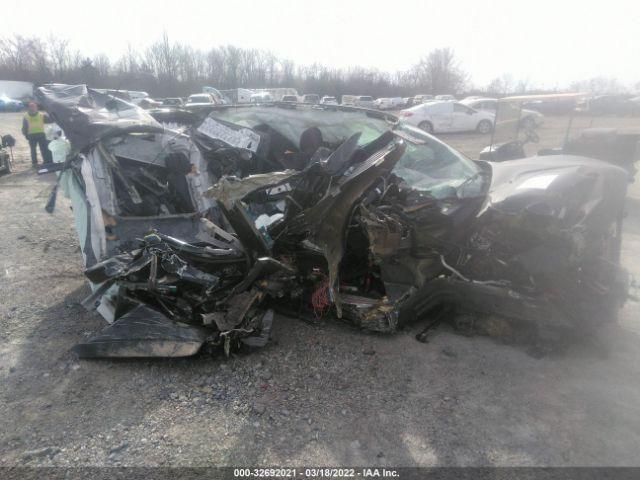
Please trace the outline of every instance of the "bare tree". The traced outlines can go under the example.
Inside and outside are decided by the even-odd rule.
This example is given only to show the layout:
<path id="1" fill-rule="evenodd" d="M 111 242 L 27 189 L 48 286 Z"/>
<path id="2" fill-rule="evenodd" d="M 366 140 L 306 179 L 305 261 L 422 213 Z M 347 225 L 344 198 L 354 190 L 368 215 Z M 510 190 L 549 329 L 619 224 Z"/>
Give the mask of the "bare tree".
<path id="1" fill-rule="evenodd" d="M 524 94 L 530 91 L 531 87 L 531 83 L 529 78 L 522 78 L 518 80 L 518 81 L 515 88 L 515 93 L 522 94 Z"/>
<path id="2" fill-rule="evenodd" d="M 586 80 L 574 82 L 571 85 L 571 89 L 575 91 L 588 92 L 596 94 L 614 94 L 625 93 L 629 90 L 615 78 L 607 77 L 596 77 Z"/>
<path id="3" fill-rule="evenodd" d="M 451 48 L 446 47 L 433 50 L 425 57 L 421 59 L 417 65 L 413 67 L 412 78 L 414 86 L 428 93 L 437 94 L 447 93 L 452 94 L 463 90 L 466 83 L 467 77 L 460 67 Z"/>
<path id="4" fill-rule="evenodd" d="M 514 91 L 514 80 L 512 74 L 504 74 L 499 77 L 495 78 L 489 83 L 485 89 L 488 94 L 500 96 L 504 96 L 509 94 Z"/>
<path id="5" fill-rule="evenodd" d="M 37 84 L 53 81 L 71 83 L 87 83 L 92 86 L 122 89 L 144 90 L 153 95 L 187 95 L 208 85 L 223 89 L 242 87 L 253 88 L 272 86 L 295 87 L 301 93 L 313 93 L 339 96 L 345 94 L 366 94 L 374 96 L 406 96 L 421 93 L 462 93 L 467 87 L 468 77 L 459 64 L 452 49 L 442 48 L 431 51 L 415 65 L 407 70 L 393 73 L 355 66 L 345 69 L 332 68 L 321 64 L 297 65 L 292 61 L 262 50 L 241 48 L 230 45 L 220 46 L 204 51 L 170 40 L 166 32 L 144 51 L 135 50 L 130 44 L 122 56 L 113 63 L 104 53 L 91 58 L 72 48 L 67 39 L 55 37 L 43 38 L 22 36 L 0 37 L 0 78 L 31 81 Z M 528 78 L 516 80 L 508 73 L 496 78 L 478 92 L 504 95 L 531 91 L 531 84 Z M 626 91 L 626 87 L 614 78 L 597 77 L 572 84 L 571 89 L 599 93 L 616 93 Z M 635 88 L 640 91 L 640 81 Z"/>
<path id="6" fill-rule="evenodd" d="M 0 61 L 2 61 L 4 67 L 8 70 L 18 74 L 29 71 L 30 63 L 29 40 L 23 36 L 17 35 L 11 38 L 4 38 L 0 40 Z"/>
<path id="7" fill-rule="evenodd" d="M 104 78 L 108 77 L 111 73 L 111 63 L 109 58 L 105 54 L 101 53 L 102 54 L 95 55 L 93 59 L 93 64 L 96 69 L 97 73 L 100 78 Z"/>

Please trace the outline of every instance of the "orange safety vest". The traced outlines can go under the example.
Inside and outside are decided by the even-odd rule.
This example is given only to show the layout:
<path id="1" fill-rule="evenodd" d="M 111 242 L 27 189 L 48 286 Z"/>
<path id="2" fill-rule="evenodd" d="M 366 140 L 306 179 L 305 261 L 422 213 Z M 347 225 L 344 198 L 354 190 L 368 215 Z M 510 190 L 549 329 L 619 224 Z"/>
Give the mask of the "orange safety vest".
<path id="1" fill-rule="evenodd" d="M 28 127 L 27 134 L 44 133 L 44 115 L 41 111 L 32 116 L 28 111 L 25 115 L 25 119 L 27 120 Z"/>

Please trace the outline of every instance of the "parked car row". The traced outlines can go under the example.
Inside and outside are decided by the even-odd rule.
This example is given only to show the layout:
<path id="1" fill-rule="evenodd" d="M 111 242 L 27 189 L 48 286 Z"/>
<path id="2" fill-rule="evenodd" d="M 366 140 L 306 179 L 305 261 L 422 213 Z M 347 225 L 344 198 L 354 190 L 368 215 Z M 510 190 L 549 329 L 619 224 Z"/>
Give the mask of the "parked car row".
<path id="1" fill-rule="evenodd" d="M 425 94 L 407 98 L 395 97 L 374 99 L 371 95 L 342 95 L 340 104 L 335 96 L 312 94 L 297 95 L 293 94 L 283 94 L 276 100 L 282 104 L 291 104 L 292 108 L 297 103 L 321 105 L 337 105 L 386 110 L 398 110 L 405 108 L 400 114 L 408 124 L 416 126 L 429 133 L 476 131 L 485 134 L 490 132 L 494 125 L 497 99 L 475 97 L 458 103 L 452 95 L 433 96 Z M 148 103 L 154 102 L 152 106 L 185 108 L 192 111 L 205 110 L 222 103 L 214 93 L 197 93 L 189 96 L 185 102 L 180 98 L 166 98 L 157 103 L 149 98 L 147 103 L 142 102 L 141 106 L 146 107 Z M 250 103 L 269 103 L 275 101 L 274 92 L 264 90 L 250 94 Z M 542 115 L 534 111 L 527 111 L 528 126 L 538 126 L 542 121 Z"/>
<path id="2" fill-rule="evenodd" d="M 190 95 L 185 102 L 180 98 L 168 98 L 158 100 L 159 105 L 155 104 L 153 100 L 147 97 L 144 102 L 136 102 L 144 108 L 173 107 L 200 108 L 218 104 L 247 103 L 263 103 L 276 102 L 353 106 L 363 108 L 386 110 L 398 110 L 431 101 L 456 101 L 452 95 L 439 95 L 435 96 L 424 94 L 411 97 L 384 97 L 376 99 L 372 96 L 366 95 L 343 95 L 339 98 L 334 96 L 309 93 L 300 95 L 293 89 L 282 88 L 264 89 L 254 91 L 243 89 L 219 91 L 211 87 L 203 87 L 204 92 Z"/>
<path id="3" fill-rule="evenodd" d="M 203 87 L 203 92 L 190 95 L 186 100 L 176 97 L 160 99 L 152 99 L 146 92 L 122 90 L 98 90 L 138 105 L 146 109 L 174 107 L 193 109 L 209 108 L 213 105 L 219 105 L 239 103 L 267 103 L 276 101 L 281 102 L 330 105 L 340 105 L 383 110 L 405 110 L 422 105 L 440 103 L 458 103 L 474 110 L 496 114 L 497 99 L 478 96 L 469 96 L 459 101 L 451 94 L 432 95 L 428 94 L 419 94 L 412 97 L 382 97 L 377 99 L 369 95 L 344 95 L 340 97 L 310 93 L 299 95 L 295 88 L 267 88 L 254 90 L 238 89 L 220 91 L 212 87 Z M 585 96 L 579 100 L 560 95 L 552 100 L 538 100 L 526 102 L 523 106 L 521 121 L 524 127 L 537 127 L 542 123 L 545 115 L 581 114 L 586 115 L 640 115 L 640 96 L 622 95 L 609 95 Z M 24 107 L 23 103 L 0 94 L 0 111 L 18 111 Z M 447 120 L 446 124 L 454 128 L 457 122 Z M 429 107 L 423 111 L 437 110 L 445 107 Z M 464 109 L 458 106 L 458 113 Z"/>

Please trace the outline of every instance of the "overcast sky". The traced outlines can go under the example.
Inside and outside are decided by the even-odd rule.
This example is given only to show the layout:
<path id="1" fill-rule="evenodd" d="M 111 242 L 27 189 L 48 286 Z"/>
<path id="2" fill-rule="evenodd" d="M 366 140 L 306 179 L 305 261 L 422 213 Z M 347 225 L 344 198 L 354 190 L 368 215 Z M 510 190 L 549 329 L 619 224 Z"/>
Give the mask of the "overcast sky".
<path id="1" fill-rule="evenodd" d="M 630 85 L 640 80 L 640 0 L 522 1 L 457 0 L 443 1 L 396 0 L 382 2 L 371 0 L 224 0 L 179 1 L 147 0 L 70 0 L 24 1 L 9 0 L 12 8 L 4 10 L 1 34 L 46 35 L 50 33 L 70 39 L 73 46 L 90 55 L 103 52 L 115 59 L 130 45 L 141 49 L 156 40 L 166 31 L 171 39 L 204 49 L 224 44 L 263 49 L 304 64 L 316 62 L 339 67 L 358 65 L 392 71 L 408 68 L 433 48 L 451 46 L 474 85 L 483 85 L 504 73 L 511 73 L 515 79 L 528 78 L 532 83 L 547 87 L 564 86 L 573 80 L 599 76 L 615 77 Z"/>

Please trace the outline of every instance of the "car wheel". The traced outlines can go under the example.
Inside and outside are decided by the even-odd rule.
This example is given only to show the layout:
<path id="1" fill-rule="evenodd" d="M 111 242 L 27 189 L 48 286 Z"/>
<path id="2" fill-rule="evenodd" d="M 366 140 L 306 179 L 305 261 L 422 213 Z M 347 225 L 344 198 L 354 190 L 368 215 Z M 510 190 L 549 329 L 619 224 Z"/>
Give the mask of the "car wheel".
<path id="1" fill-rule="evenodd" d="M 428 121 L 423 121 L 418 124 L 418 128 L 419 128 L 428 133 L 432 134 L 433 132 L 433 125 Z"/>
<path id="2" fill-rule="evenodd" d="M 536 126 L 534 117 L 528 116 L 521 120 L 521 126 L 525 129 L 532 129 Z"/>
<path id="3" fill-rule="evenodd" d="M 483 120 L 479 122 L 479 123 L 476 130 L 480 133 L 485 134 L 490 133 L 493 127 L 493 126 L 492 122 L 488 120 Z"/>

